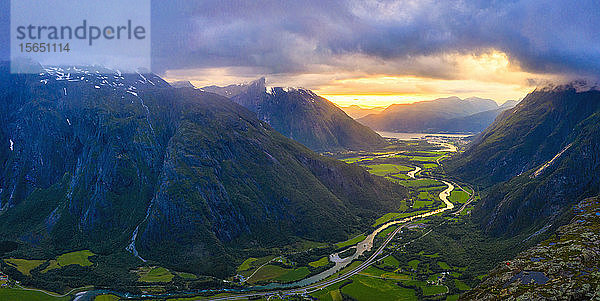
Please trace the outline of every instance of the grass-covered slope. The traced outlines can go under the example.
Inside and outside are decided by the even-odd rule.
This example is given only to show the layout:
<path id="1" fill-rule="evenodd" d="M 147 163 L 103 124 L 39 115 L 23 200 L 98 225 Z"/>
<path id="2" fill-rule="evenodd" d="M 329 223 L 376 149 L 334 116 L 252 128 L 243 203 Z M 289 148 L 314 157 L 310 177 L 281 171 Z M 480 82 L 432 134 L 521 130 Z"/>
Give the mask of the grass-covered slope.
<path id="1" fill-rule="evenodd" d="M 253 113 L 221 96 L 189 88 L 175 89 L 153 74 L 123 74 L 107 71 L 40 69 L 39 75 L 11 75 L 1 72 L 0 89 L 0 240 L 19 241 L 19 256 L 34 254 L 38 258 L 52 258 L 70 251 L 88 249 L 97 254 L 123 253 L 133 237 L 139 256 L 165 266 L 200 274 L 225 275 L 234 272 L 239 251 L 274 247 L 301 239 L 335 242 L 344 239 L 359 227 L 369 225 L 380 211 L 393 210 L 404 198 L 404 189 L 381 178 L 373 177 L 361 168 L 323 157 L 274 131 L 267 123 L 258 120 Z M 64 80 L 68 73 L 72 80 Z"/>

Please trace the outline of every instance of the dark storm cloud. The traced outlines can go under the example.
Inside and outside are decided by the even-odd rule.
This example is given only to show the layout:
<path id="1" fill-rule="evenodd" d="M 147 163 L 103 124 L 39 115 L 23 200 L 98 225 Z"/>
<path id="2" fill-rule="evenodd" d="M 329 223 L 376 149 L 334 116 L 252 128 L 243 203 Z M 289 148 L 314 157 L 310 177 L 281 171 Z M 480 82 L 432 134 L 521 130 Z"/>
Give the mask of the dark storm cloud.
<path id="1" fill-rule="evenodd" d="M 354 18 L 349 13 L 346 6 L 333 2 L 329 3 L 322 1 L 291 1 L 286 3 L 261 1 L 194 1 L 162 2 L 155 1 L 153 7 L 153 24 L 154 44 L 153 49 L 162 54 L 155 56 L 158 69 L 170 69 L 173 65 L 177 67 L 206 67 L 245 66 L 264 67 L 273 72 L 290 72 L 303 70 L 305 63 L 315 62 L 329 50 L 314 49 L 318 44 L 329 40 L 340 31 L 337 26 L 347 27 L 353 23 L 346 18 Z M 175 22 L 171 22 L 173 16 L 178 18 Z M 161 32 L 157 34 L 156 27 L 161 28 Z M 162 12 L 169 12 L 169 16 L 165 16 Z M 179 43 L 178 47 L 171 47 L 175 43 Z M 175 37 L 171 34 L 178 31 Z"/>
<path id="2" fill-rule="evenodd" d="M 256 68 L 264 73 L 295 73 L 308 72 L 317 65 L 333 68 L 360 69 L 364 67 L 359 65 L 339 65 L 339 57 L 360 55 L 388 61 L 405 60 L 424 55 L 434 56 L 451 53 L 479 53 L 493 48 L 505 52 L 527 71 L 599 76 L 600 69 L 600 3 L 596 1 L 537 1 L 153 1 L 153 53 L 155 70 L 159 72 L 170 69 L 242 66 Z M 450 77 L 451 70 L 430 72 L 439 77 Z M 411 73 L 420 73 L 419 68 L 410 68 Z"/>

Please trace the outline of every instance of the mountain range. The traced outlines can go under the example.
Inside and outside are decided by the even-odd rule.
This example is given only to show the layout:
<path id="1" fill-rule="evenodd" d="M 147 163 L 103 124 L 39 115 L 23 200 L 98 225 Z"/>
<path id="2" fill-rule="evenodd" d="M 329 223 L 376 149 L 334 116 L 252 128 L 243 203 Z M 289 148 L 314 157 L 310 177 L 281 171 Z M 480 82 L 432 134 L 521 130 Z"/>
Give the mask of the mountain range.
<path id="1" fill-rule="evenodd" d="M 102 69 L 39 67 L 38 73 L 30 75 L 9 74 L 7 65 L 2 65 L 0 87 L 0 240 L 19 242 L 19 252 L 49 258 L 73 250 L 89 249 L 98 254 L 131 253 L 127 263 L 148 261 L 183 271 L 220 276 L 231 275 L 247 252 L 289 244 L 300 240 L 319 241 L 340 241 L 363 226 L 369 225 L 379 213 L 395 210 L 406 195 L 405 189 L 382 178 L 373 176 L 361 168 L 318 155 L 299 143 L 283 136 L 249 110 L 221 96 L 191 88 L 174 88 L 154 74 L 128 74 Z M 325 101 L 306 91 L 288 92 L 290 98 L 297 94 L 320 103 Z"/>
<path id="2" fill-rule="evenodd" d="M 422 132 L 427 133 L 450 132 L 469 132 L 467 133 L 479 132 L 483 130 L 494 121 L 499 113 L 517 104 L 515 101 L 507 101 L 501 106 L 491 99 L 485 99 L 473 97 L 464 100 L 457 97 L 449 97 L 447 98 L 441 98 L 429 101 L 424 101 L 408 104 L 395 104 L 388 107 L 381 113 L 371 114 L 358 119 L 359 122 L 376 130 L 395 132 Z"/>
<path id="3" fill-rule="evenodd" d="M 264 77 L 248 84 L 232 85 L 224 87 L 212 86 L 200 88 L 204 91 L 214 93 L 224 96 L 256 113 L 259 119 L 265 121 L 282 134 L 299 142 L 316 151 L 325 151 L 371 149 L 386 145 L 386 141 L 371 129 L 357 122 L 350 117 L 341 109 L 326 99 L 307 89 L 286 88 L 276 87 L 267 91 Z"/>

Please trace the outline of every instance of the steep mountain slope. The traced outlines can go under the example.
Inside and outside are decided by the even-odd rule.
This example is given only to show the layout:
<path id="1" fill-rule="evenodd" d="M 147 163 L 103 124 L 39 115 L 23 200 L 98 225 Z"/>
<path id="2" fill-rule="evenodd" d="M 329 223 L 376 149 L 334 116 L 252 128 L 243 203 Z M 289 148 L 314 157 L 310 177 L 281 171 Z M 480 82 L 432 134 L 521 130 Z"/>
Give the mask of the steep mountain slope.
<path id="1" fill-rule="evenodd" d="M 465 300 L 592 300 L 600 298 L 600 271 L 598 267 L 600 256 L 600 199 L 596 197 L 584 200 L 572 208 L 574 216 L 570 223 L 560 228 L 552 237 L 521 253 L 507 264 L 504 262 L 490 272 L 488 277 L 477 287 L 461 297 Z"/>
<path id="2" fill-rule="evenodd" d="M 385 107 L 364 108 L 357 105 L 350 105 L 352 106 L 344 107 L 340 107 L 347 115 L 355 119 L 358 119 L 371 114 L 377 114 L 383 112 L 385 109 Z"/>
<path id="3" fill-rule="evenodd" d="M 438 129 L 449 132 L 469 132 L 476 133 L 481 132 L 487 128 L 503 112 L 516 106 L 519 103 L 516 101 L 508 100 L 497 109 L 485 111 L 462 117 L 455 118 L 442 122 Z"/>
<path id="4" fill-rule="evenodd" d="M 339 108 L 329 101 L 306 89 L 292 89 L 274 88 L 267 92 L 265 85 L 265 79 L 262 78 L 247 85 L 233 85 L 225 87 L 210 86 L 202 88 L 202 90 L 219 94 L 225 96 L 249 109 L 257 114 L 259 119 L 267 122 L 275 129 L 284 135 L 297 141 L 316 151 L 324 151 L 348 149 L 356 150 L 361 149 L 372 149 L 386 144 L 385 140 L 371 129 L 356 122 Z"/>
<path id="5" fill-rule="evenodd" d="M 483 133 L 476 139 L 463 155 L 447 163 L 448 170 L 462 178 L 488 188 L 485 196 L 474 214 L 488 230 L 497 235 L 512 235 L 526 230 L 545 229 L 554 225 L 563 213 L 563 209 L 584 198 L 598 194 L 600 190 L 600 91 L 577 92 L 572 86 L 563 87 L 543 89 L 532 92 L 514 109 L 506 111 Z"/>
<path id="6" fill-rule="evenodd" d="M 382 113 L 369 115 L 359 119 L 358 121 L 374 129 L 379 130 L 397 132 L 439 132 L 448 131 L 444 127 L 449 120 L 464 117 L 478 113 L 498 109 L 498 105 L 493 100 L 477 98 L 469 98 L 462 100 L 457 97 L 449 97 L 429 101 L 425 101 L 408 104 L 398 104 L 392 105 L 387 108 Z"/>
<path id="7" fill-rule="evenodd" d="M 485 111 L 462 117 L 454 118 L 441 122 L 438 126 L 438 131 L 455 132 L 466 132 L 477 133 L 482 131 L 486 129 L 505 109 L 501 109 L 497 109 Z"/>
<path id="8" fill-rule="evenodd" d="M 122 74 L 105 70 L 40 68 L 39 75 L 9 75 L 4 65 L 0 80 L 0 214 L 0 240 L 19 241 L 33 252 L 50 256 L 70 250 L 91 249 L 97 253 L 109 254 L 127 249 L 141 258 L 184 271 L 223 276 L 232 273 L 239 251 L 273 247 L 293 242 L 299 238 L 322 241 L 338 241 L 362 225 L 368 225 L 381 210 L 389 210 L 399 205 L 405 194 L 402 188 L 381 178 L 371 176 L 361 168 L 320 156 L 271 129 L 269 125 L 258 120 L 253 113 L 221 96 L 189 88 L 175 89 L 153 74 Z"/>

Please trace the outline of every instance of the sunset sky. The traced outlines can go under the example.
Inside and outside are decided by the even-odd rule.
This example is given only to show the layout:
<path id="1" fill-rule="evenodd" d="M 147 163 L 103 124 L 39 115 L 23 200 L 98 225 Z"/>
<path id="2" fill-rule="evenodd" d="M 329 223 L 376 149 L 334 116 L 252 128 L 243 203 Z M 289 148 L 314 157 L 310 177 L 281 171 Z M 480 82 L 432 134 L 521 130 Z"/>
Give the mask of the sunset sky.
<path id="1" fill-rule="evenodd" d="M 309 88 L 341 105 L 381 106 L 454 95 L 461 97 L 476 96 L 490 98 L 500 102 L 510 99 L 520 99 L 537 86 L 584 78 L 595 82 L 600 72 L 600 5 L 597 0 L 568 1 L 564 0 L 443 1 L 423 0 L 389 1 L 382 0 L 310 1 L 264 1 L 192 0 L 156 1 L 152 2 L 152 70 L 169 80 L 188 80 L 198 86 L 215 84 L 222 85 L 247 82 L 265 76 L 269 86 L 292 86 Z"/>
<path id="2" fill-rule="evenodd" d="M 539 85 L 581 78 L 596 78 L 600 71 L 600 4 L 596 1 L 432 1 L 417 0 L 411 1 L 254 1 L 247 2 L 227 1 L 182 2 L 177 5 L 159 5 L 172 13 L 156 17 L 175 20 L 159 30 L 172 32 L 181 25 L 188 29 L 168 38 L 179 48 L 173 51 L 171 43 L 163 41 L 155 48 L 166 56 L 156 58 L 156 69 L 171 80 L 189 80 L 198 86 L 213 84 L 221 85 L 246 82 L 265 75 L 270 86 L 298 86 L 311 89 L 341 105 L 379 106 L 454 95 L 461 97 L 476 96 L 490 98 L 500 102 L 510 99 L 519 99 Z M 152 20 L 162 24 L 167 20 Z"/>
<path id="3" fill-rule="evenodd" d="M 438 60 L 437 64 L 446 64 L 453 65 L 457 73 L 455 77 L 446 78 L 442 77 L 423 76 L 418 73 L 412 74 L 395 74 L 391 73 L 383 74 L 365 74 L 327 82 L 314 88 L 320 94 L 341 105 L 358 104 L 365 107 L 374 106 L 387 106 L 393 103 L 401 103 L 432 99 L 454 95 L 464 98 L 475 96 L 494 99 L 499 102 L 511 99 L 518 100 L 533 89 L 536 85 L 529 79 L 546 80 L 551 80 L 559 77 L 542 74 L 534 74 L 522 71 L 518 66 L 512 66 L 505 53 L 489 49 L 488 53 L 477 55 L 447 55 L 443 57 L 429 57 L 423 59 Z"/>
<path id="4" fill-rule="evenodd" d="M 478 54 L 460 54 L 456 53 L 417 58 L 410 62 L 387 62 L 364 56 L 356 56 L 350 60 L 362 66 L 382 65 L 372 69 L 389 68 L 388 72 L 367 72 L 360 70 L 350 71 L 342 69 L 315 73 L 310 72 L 300 73 L 291 73 L 267 74 L 267 85 L 272 86 L 298 86 L 308 88 L 342 106 L 356 104 L 364 107 L 387 106 L 394 103 L 403 103 L 427 100 L 454 95 L 464 98 L 474 96 L 494 99 L 500 103 L 510 99 L 519 100 L 539 84 L 561 80 L 564 76 L 557 74 L 534 73 L 525 71 L 515 62 L 511 62 L 505 53 L 491 49 L 486 52 Z M 261 74 L 254 74 L 253 69 L 235 68 L 209 68 L 189 70 L 169 70 L 166 74 L 169 80 L 189 80 L 198 87 L 214 84 L 223 85 L 247 82 L 257 78 Z M 396 64 L 397 69 L 402 71 L 402 66 L 410 64 L 423 68 L 427 64 L 436 68 L 451 66 L 456 73 L 449 76 L 434 76 L 417 72 L 394 72 L 389 64 Z"/>

